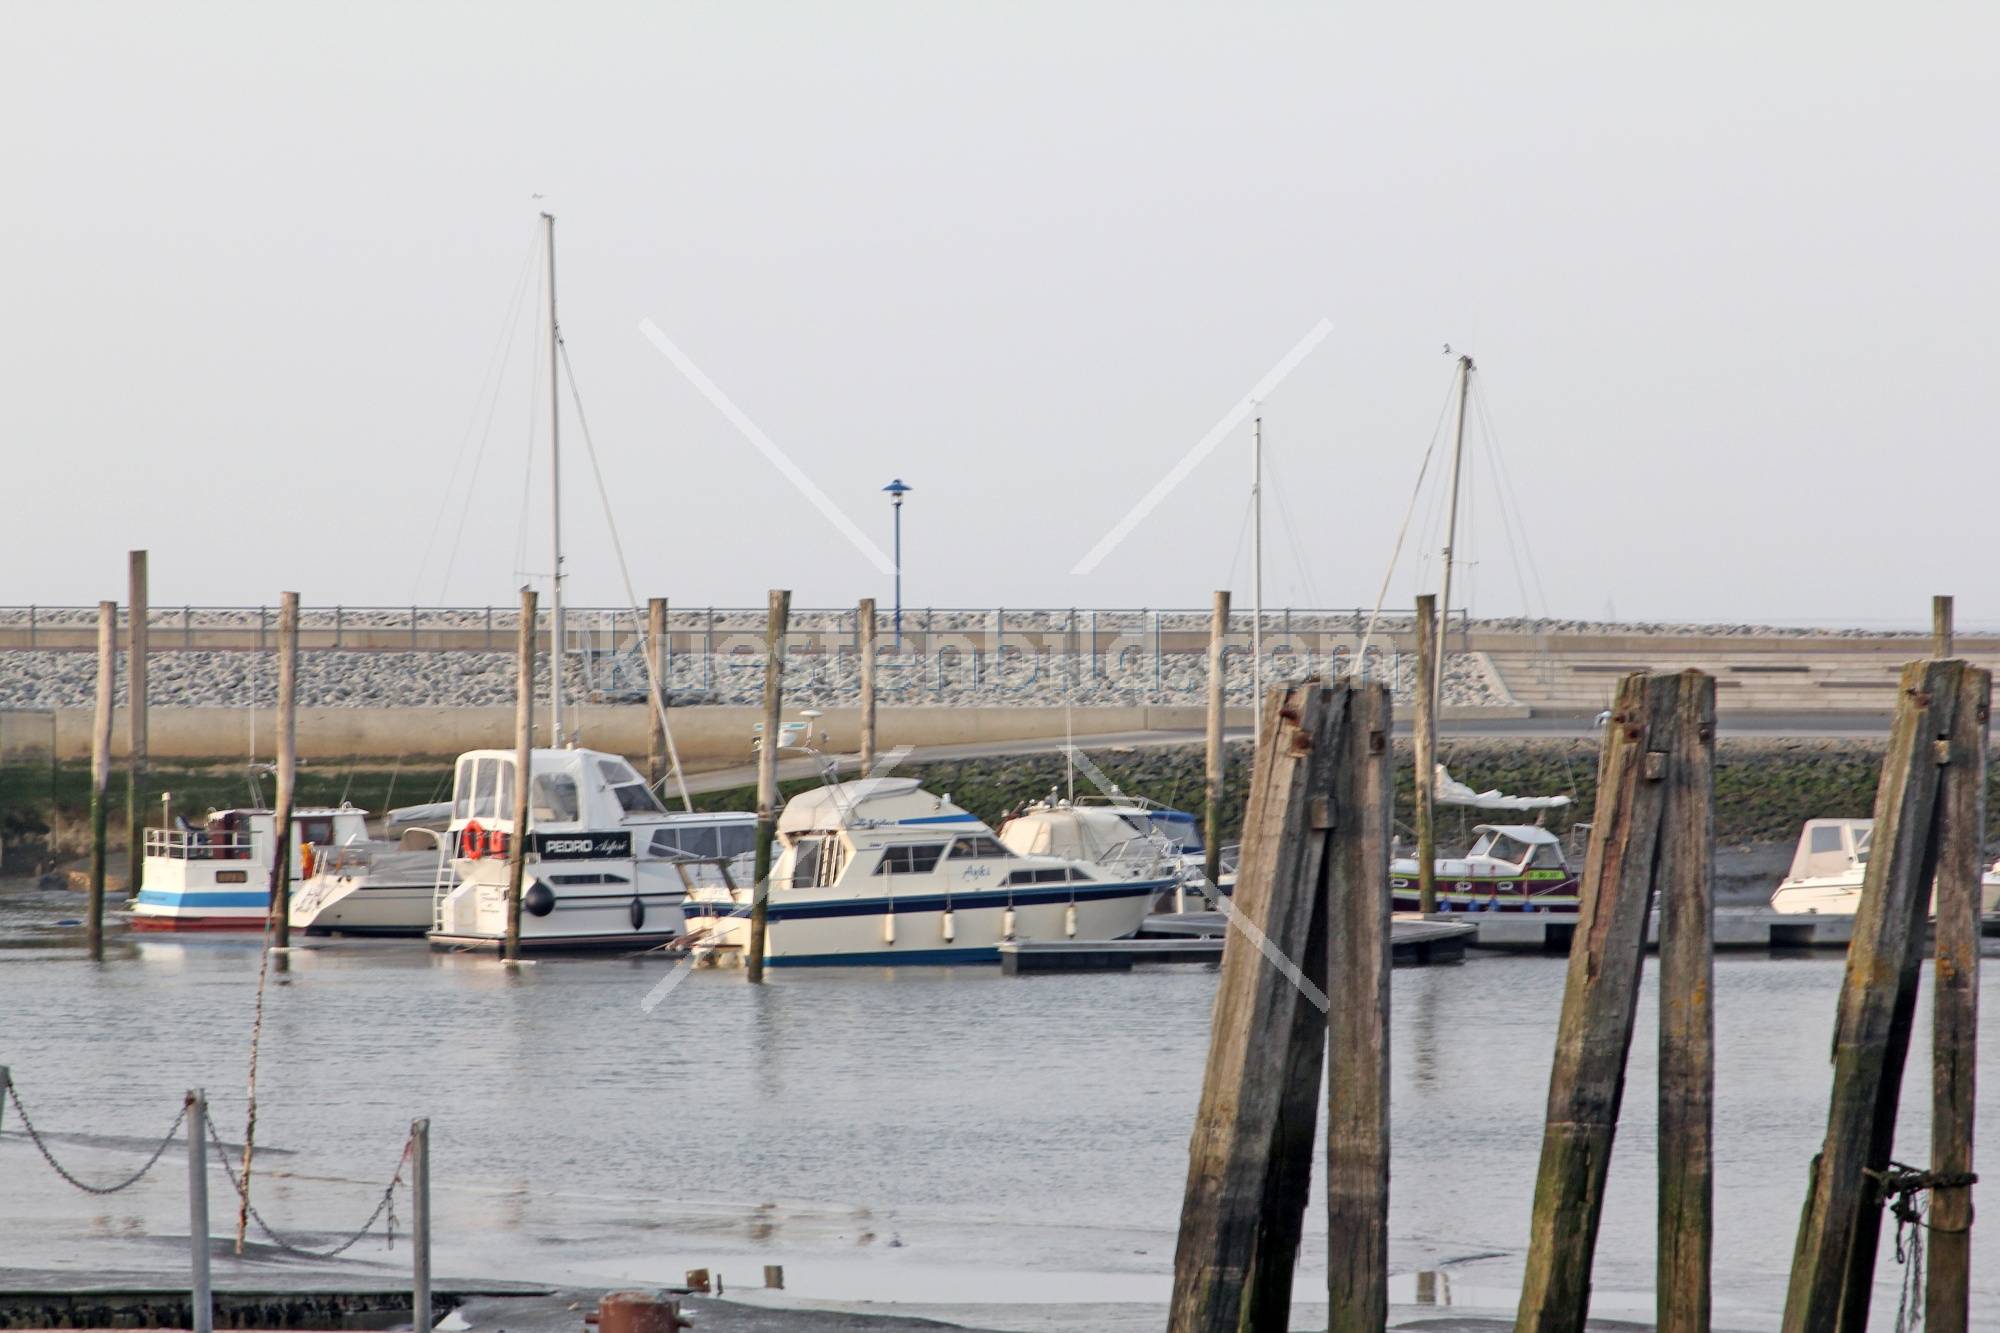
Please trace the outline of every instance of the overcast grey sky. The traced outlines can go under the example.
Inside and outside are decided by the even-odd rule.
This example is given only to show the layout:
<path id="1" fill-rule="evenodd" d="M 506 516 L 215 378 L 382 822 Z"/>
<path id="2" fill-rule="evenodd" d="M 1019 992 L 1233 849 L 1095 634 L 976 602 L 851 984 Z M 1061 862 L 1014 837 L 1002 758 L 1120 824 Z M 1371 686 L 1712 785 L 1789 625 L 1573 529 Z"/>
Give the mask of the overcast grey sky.
<path id="1" fill-rule="evenodd" d="M 1334 331 L 1267 401 L 1267 604 L 1372 603 L 1450 380 L 1443 344 L 1472 352 L 1552 614 L 1637 617 L 1915 619 L 1934 590 L 1958 593 L 1962 619 L 2000 619 L 1986 572 L 1993 542 L 1997 12 L 1989 5 L 1725 5 L 91 5 L 11 3 L 0 48 L 0 265 L 9 501 L 0 533 L 6 603 L 121 599 L 124 549 L 151 547 L 157 601 L 497 602 L 517 587 L 531 387 L 524 321 L 487 432 L 481 387 L 545 205 L 557 213 L 562 322 L 641 595 L 745 606 L 786 585 L 802 605 L 840 604 L 890 587 L 637 332 L 649 317 L 886 547 L 890 477 L 905 477 L 907 604 L 1196 606 L 1227 583 L 1248 597 L 1246 424 L 1087 578 L 1069 572 L 1100 535 L 1322 316 Z M 565 454 L 573 601 L 610 605 L 621 592 L 587 461 L 573 430 Z M 1482 431 L 1473 433 L 1474 610 L 1524 609 Z M 536 473 L 527 568 L 547 570 L 545 492 Z M 1436 575 L 1406 556 L 1391 603 Z"/>

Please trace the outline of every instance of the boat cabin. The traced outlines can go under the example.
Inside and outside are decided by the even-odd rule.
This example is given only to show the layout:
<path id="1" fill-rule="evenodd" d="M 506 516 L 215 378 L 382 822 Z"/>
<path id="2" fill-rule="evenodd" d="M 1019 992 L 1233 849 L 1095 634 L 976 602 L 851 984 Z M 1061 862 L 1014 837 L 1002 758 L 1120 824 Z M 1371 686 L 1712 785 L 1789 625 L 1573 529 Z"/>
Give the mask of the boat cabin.
<path id="1" fill-rule="evenodd" d="M 1192 815 L 1142 801 L 1062 801 L 1053 799 L 1034 802 L 1004 821 L 998 833 L 999 840 L 1017 854 L 1063 857 L 1100 863 L 1124 859 L 1136 852 L 1198 857 L 1204 848 Z"/>
<path id="2" fill-rule="evenodd" d="M 1559 838 L 1546 828 L 1528 825 L 1480 825 L 1475 828 L 1475 840 L 1464 859 L 1471 873 L 1522 874 L 1530 870 L 1566 871 L 1567 865 Z"/>
<path id="3" fill-rule="evenodd" d="M 1821 819 L 1807 820 L 1802 828 L 1787 880 L 1802 880 L 1845 876 L 1865 868 L 1872 838 L 1873 819 Z"/>
<path id="4" fill-rule="evenodd" d="M 636 818 L 651 822 L 669 814 L 643 777 L 622 756 L 585 749 L 538 748 L 531 751 L 532 780 L 529 791 L 529 822 L 538 831 L 561 832 L 619 828 Z M 460 755 L 455 776 L 449 828 L 456 835 L 475 823 L 485 830 L 513 831 L 516 756 L 512 750 L 477 750 Z"/>

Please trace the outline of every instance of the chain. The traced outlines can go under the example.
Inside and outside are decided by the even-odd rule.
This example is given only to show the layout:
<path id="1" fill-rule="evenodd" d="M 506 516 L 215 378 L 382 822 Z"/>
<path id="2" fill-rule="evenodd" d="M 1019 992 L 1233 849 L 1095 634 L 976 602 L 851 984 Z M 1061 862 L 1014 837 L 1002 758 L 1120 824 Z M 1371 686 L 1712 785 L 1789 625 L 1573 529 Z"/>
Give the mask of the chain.
<path id="1" fill-rule="evenodd" d="M 187 1117 L 188 1109 L 185 1103 L 162 1140 L 144 1164 L 132 1175 L 114 1184 L 102 1186 L 91 1184 L 79 1178 L 57 1161 L 47 1144 L 37 1130 L 21 1102 L 16 1088 L 11 1081 L 6 1084 L 6 1092 L 30 1139 L 43 1158 L 56 1174 L 75 1188 L 93 1195 L 110 1195 L 124 1190 L 138 1183 L 157 1163 L 174 1140 Z"/>
<path id="2" fill-rule="evenodd" d="M 414 1141 L 407 1138 L 395 1171 L 375 1208 L 360 1228 L 331 1250 L 310 1250 L 287 1241 L 276 1232 L 249 1201 L 247 1192 L 230 1161 L 230 1155 L 210 1122 L 208 1135 L 216 1148 L 230 1182 L 247 1214 L 277 1249 L 301 1258 L 326 1259 L 341 1255 L 365 1238 L 379 1219 L 388 1214 L 385 1244 L 392 1249 L 395 1237 L 394 1192 L 402 1183 L 402 1172 L 410 1157 Z"/>
<path id="3" fill-rule="evenodd" d="M 1896 1219 L 1896 1261 L 1904 1267 L 1896 1326 L 1897 1333 L 1913 1333 L 1924 1321 L 1924 1232 L 1932 1230 L 1960 1231 L 1964 1228 L 1935 1228 L 1928 1220 L 1928 1193 L 1932 1190 L 1969 1187 L 1978 1181 L 1974 1173 L 1933 1173 L 1892 1160 L 1884 1170 L 1863 1172 L 1876 1184 L 1880 1199 Z"/>

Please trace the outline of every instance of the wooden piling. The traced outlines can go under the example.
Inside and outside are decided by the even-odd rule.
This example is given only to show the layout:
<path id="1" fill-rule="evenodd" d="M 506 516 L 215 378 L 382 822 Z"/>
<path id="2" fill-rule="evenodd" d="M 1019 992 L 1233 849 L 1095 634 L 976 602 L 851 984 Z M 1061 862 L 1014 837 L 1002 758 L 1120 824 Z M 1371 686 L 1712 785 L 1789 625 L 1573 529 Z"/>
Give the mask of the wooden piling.
<path id="1" fill-rule="evenodd" d="M 207 1164 L 206 1159 L 208 1120 L 205 1093 L 202 1088 L 188 1091 L 186 1133 L 189 1185 L 191 1333 L 213 1333 L 213 1300 L 210 1265 L 212 1244 L 207 1189 Z"/>
<path id="2" fill-rule="evenodd" d="M 1530 1246 L 1516 1326 L 1520 1333 L 1580 1333 L 1587 1317 L 1592 1263 L 1623 1088 L 1655 884 L 1655 858 L 1669 806 L 1683 805 L 1689 778 L 1680 759 L 1700 748 L 1679 735 L 1684 725 L 1713 727 L 1713 682 L 1695 671 L 1671 675 L 1628 674 L 1620 683 L 1600 761 L 1597 802 L 1558 1030 L 1530 1231 Z"/>
<path id="3" fill-rule="evenodd" d="M 1437 661 L 1439 650 L 1435 596 L 1423 593 L 1416 598 L 1415 626 L 1418 663 L 1414 694 L 1413 747 L 1414 754 L 1413 797 L 1416 822 L 1419 893 L 1419 910 L 1426 915 L 1436 912 L 1436 873 L 1435 772 L 1437 744 Z"/>
<path id="4" fill-rule="evenodd" d="M 91 804 L 91 855 L 87 918 L 87 945 L 90 958 L 100 961 L 103 955 L 102 925 L 107 871 L 107 811 L 117 663 L 116 602 L 100 601 L 98 621 L 98 662 L 96 701 L 92 735 Z M 143 859 L 142 845 L 136 843 L 131 852 L 136 885 L 136 867 Z"/>
<path id="5" fill-rule="evenodd" d="M 1953 599 L 1950 595 L 1937 595 L 1932 598 L 1932 657 L 1941 660 L 1954 656 Z"/>
<path id="6" fill-rule="evenodd" d="M 656 787 L 663 784 L 668 774 L 667 740 L 664 707 L 665 678 L 663 646 L 666 640 L 668 607 L 666 598 L 649 598 L 645 651 L 647 667 L 647 690 L 651 701 L 649 743 L 649 778 Z"/>
<path id="7" fill-rule="evenodd" d="M 1169 1333 L 1279 1333 L 1288 1326 L 1295 1263 L 1307 1193 L 1325 1047 L 1325 996 L 1316 979 L 1326 976 L 1328 919 L 1322 890 L 1327 840 L 1313 826 L 1331 824 L 1330 771 L 1342 747 L 1346 710 L 1334 701 L 1350 684 L 1328 689 L 1316 684 L 1273 687 L 1262 713 L 1235 892 L 1227 907 L 1232 925 L 1222 961 L 1202 1093 L 1190 1147 L 1190 1161 L 1176 1253 Z"/>
<path id="8" fill-rule="evenodd" d="M 876 659 L 876 605 L 873 597 L 859 600 L 857 615 L 859 666 L 860 751 L 859 758 L 859 776 L 866 777 L 872 773 L 877 750 L 877 707 L 875 683 Z"/>
<path id="9" fill-rule="evenodd" d="M 1204 806 L 1204 869 L 1208 895 L 1220 897 L 1223 809 L 1227 762 L 1225 735 L 1227 691 L 1225 654 L 1229 620 L 1231 593 L 1220 589 L 1214 593 L 1208 664 Z"/>
<path id="10" fill-rule="evenodd" d="M 1327 848 L 1327 1011 L 1328 1127 L 1327 1136 L 1329 1333 L 1378 1333 L 1387 1320 L 1390 1108 L 1390 979 L 1392 968 L 1389 879 L 1393 784 L 1391 752 L 1392 706 L 1387 687 L 1356 685 L 1334 696 L 1345 699 L 1347 714 L 1334 771 L 1330 815 L 1337 823 Z"/>
<path id="11" fill-rule="evenodd" d="M 143 886 L 143 846 L 147 799 L 145 791 L 149 744 L 148 733 L 149 599 L 147 550 L 132 550 L 128 557 L 128 702 L 127 823 L 130 891 L 136 896 Z"/>
<path id="12" fill-rule="evenodd" d="M 435 1322 L 432 1300 L 430 1167 L 429 1119 L 421 1118 L 412 1122 L 410 1141 L 412 1224 L 412 1293 L 413 1333 L 429 1333 Z"/>
<path id="13" fill-rule="evenodd" d="M 1940 865 L 1936 827 L 1942 775 L 1958 757 L 1959 710 L 1985 699 L 1985 672 L 1972 673 L 1963 661 L 1945 660 L 1906 664 L 1874 808 L 1873 834 L 1837 1011 L 1832 1053 L 1833 1081 L 1826 1136 L 1812 1167 L 1811 1182 L 1800 1224 L 1783 1325 L 1787 1333 L 1812 1333 L 1835 1328 L 1856 1333 L 1865 1328 L 1881 1222 L 1879 1192 L 1870 1174 L 1887 1168 L 1916 992 L 1932 882 Z"/>
<path id="14" fill-rule="evenodd" d="M 758 749 L 757 808 L 753 898 L 746 975 L 751 983 L 762 984 L 767 927 L 767 905 L 773 841 L 778 810 L 777 769 L 782 727 L 783 664 L 790 595 L 789 590 L 772 590 L 769 596 L 763 729 Z"/>
<path id="15" fill-rule="evenodd" d="M 1655 882 L 1659 907 L 1658 1158 L 1656 1321 L 1659 1333 L 1707 1333 L 1710 1326 L 1713 1223 L 1714 1020 L 1713 1013 L 1713 919 L 1715 684 L 1711 678 L 1688 672 L 1678 693 Z"/>
<path id="16" fill-rule="evenodd" d="M 1938 864 L 1936 878 L 1932 1056 L 1931 1171 L 1940 1182 L 1931 1190 L 1925 1296 L 1927 1333 L 1963 1333 L 1969 1322 L 1972 1190 L 1968 1183 L 1973 1167 L 1984 823 L 1991 684 L 1987 671 L 1965 670 L 1944 769 L 1940 776 Z"/>
<path id="17" fill-rule="evenodd" d="M 274 944 L 279 949 L 289 948 L 289 917 L 292 829 L 296 768 L 296 686 L 300 600 L 297 592 L 283 592 L 278 629 L 277 745 L 276 806 L 274 816 L 274 854 L 270 875 L 269 906 Z"/>
<path id="18" fill-rule="evenodd" d="M 517 643 L 517 706 L 515 736 L 515 773 L 512 835 L 508 839 L 508 877 L 504 958 L 511 963 L 519 960 L 520 929 L 525 861 L 529 837 L 529 795 L 532 779 L 533 721 L 534 712 L 537 594 L 532 587 L 521 588 Z"/>

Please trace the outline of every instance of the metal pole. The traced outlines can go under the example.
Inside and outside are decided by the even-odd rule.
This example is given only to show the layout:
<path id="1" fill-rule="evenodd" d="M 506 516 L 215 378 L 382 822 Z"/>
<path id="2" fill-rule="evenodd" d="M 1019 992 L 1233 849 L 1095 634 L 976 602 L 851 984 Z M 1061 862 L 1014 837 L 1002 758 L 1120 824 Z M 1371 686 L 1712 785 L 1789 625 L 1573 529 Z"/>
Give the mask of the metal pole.
<path id="1" fill-rule="evenodd" d="M 549 416 L 551 473 L 552 589 L 551 612 L 551 744 L 560 749 L 564 739 L 562 712 L 563 616 L 559 438 L 559 328 L 557 320 L 554 216 L 543 212 L 548 302 Z"/>
<path id="2" fill-rule="evenodd" d="M 895 599 L 894 616 L 895 649 L 900 655 L 901 645 L 901 616 L 902 612 L 901 595 L 902 564 L 900 550 L 900 515 L 902 498 L 899 492 L 893 496 L 894 530 L 894 595 Z"/>
<path id="3" fill-rule="evenodd" d="M 517 643 L 517 707 L 515 749 L 515 785 L 512 829 L 508 841 L 508 880 L 504 956 L 508 962 L 518 961 L 525 858 L 528 837 L 529 787 L 532 774 L 535 632 L 537 594 L 531 586 L 522 588 Z"/>
<path id="4" fill-rule="evenodd" d="M 1448 653 L 1448 628 L 1459 500 L 1459 486 L 1463 460 L 1465 419 L 1470 375 L 1475 365 L 1469 356 L 1460 356 L 1458 366 L 1459 378 L 1446 543 L 1443 549 L 1443 573 L 1441 594 L 1437 610 L 1438 619 L 1433 670 L 1433 709 L 1441 709 L 1444 698 L 1445 664 Z"/>
<path id="5" fill-rule="evenodd" d="M 1261 414 L 1253 419 L 1253 478 L 1251 491 L 1253 535 L 1253 616 L 1252 639 L 1253 661 L 1253 722 L 1260 736 L 1263 694 L 1262 610 L 1261 465 Z"/>
<path id="6" fill-rule="evenodd" d="M 428 1333 L 432 1326 L 430 1173 L 428 1132 L 430 1120 L 423 1118 L 413 1121 L 411 1130 L 413 1293 L 413 1333 Z"/>
<path id="7" fill-rule="evenodd" d="M 213 1302 L 210 1275 L 210 1236 L 206 1158 L 207 1113 L 204 1090 L 197 1088 L 188 1093 L 187 1139 L 188 1147 L 192 1333 L 213 1333 Z"/>
<path id="8" fill-rule="evenodd" d="M 772 590 L 769 596 L 763 729 L 758 751 L 756 831 L 753 898 L 746 978 L 753 983 L 762 984 L 767 931 L 767 902 L 778 801 L 777 764 L 781 729 L 783 658 L 790 597 L 789 590 Z"/>

